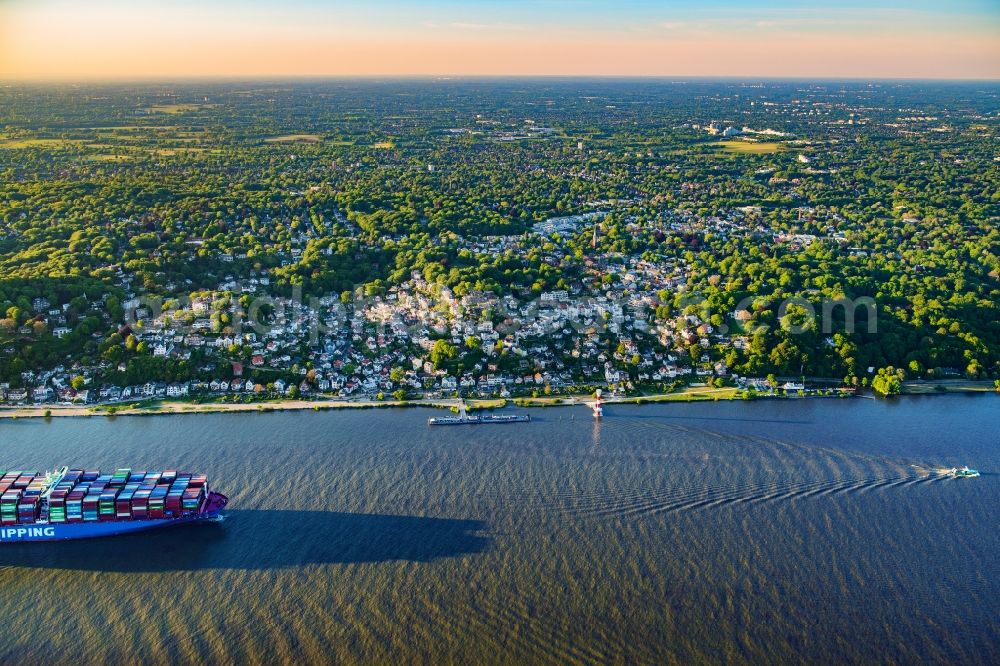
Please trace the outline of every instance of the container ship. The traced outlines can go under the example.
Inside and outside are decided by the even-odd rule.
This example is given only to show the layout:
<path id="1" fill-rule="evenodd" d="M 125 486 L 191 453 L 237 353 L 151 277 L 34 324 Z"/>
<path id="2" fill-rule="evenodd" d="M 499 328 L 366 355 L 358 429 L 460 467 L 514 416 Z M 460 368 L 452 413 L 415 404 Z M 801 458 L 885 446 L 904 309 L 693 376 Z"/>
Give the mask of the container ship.
<path id="1" fill-rule="evenodd" d="M 46 473 L 0 470 L 0 543 L 72 540 L 112 536 L 202 521 L 217 521 L 229 500 L 226 496 L 210 490 L 205 475 L 170 470 L 161 472 L 136 472 L 129 469 L 118 469 L 113 474 L 64 468 L 55 472 Z"/>

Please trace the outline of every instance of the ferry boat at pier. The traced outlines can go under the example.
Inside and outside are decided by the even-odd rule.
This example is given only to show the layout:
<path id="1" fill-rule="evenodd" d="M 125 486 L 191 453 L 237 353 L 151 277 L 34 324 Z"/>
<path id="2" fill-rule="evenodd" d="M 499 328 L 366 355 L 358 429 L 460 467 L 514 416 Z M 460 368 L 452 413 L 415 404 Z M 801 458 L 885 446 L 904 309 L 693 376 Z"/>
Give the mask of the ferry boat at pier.
<path id="1" fill-rule="evenodd" d="M 528 414 L 512 414 L 510 415 L 479 415 L 448 417 L 432 417 L 428 419 L 428 425 L 434 426 L 445 425 L 465 425 L 488 424 L 500 424 L 530 422 L 531 418 Z"/>
<path id="2" fill-rule="evenodd" d="M 501 424 L 531 422 L 531 417 L 527 414 L 501 414 L 469 415 L 463 402 L 459 407 L 459 415 L 451 417 L 432 417 L 428 419 L 428 425 L 432 426 L 453 425 Z"/>

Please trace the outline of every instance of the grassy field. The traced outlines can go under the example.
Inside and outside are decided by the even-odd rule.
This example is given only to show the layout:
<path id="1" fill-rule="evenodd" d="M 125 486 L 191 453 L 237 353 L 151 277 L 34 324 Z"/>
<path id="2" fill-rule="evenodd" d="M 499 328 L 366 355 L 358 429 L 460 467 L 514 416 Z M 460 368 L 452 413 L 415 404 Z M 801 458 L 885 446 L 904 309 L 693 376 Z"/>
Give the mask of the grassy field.
<path id="1" fill-rule="evenodd" d="M 624 399 L 623 402 L 633 401 L 637 403 L 664 402 L 682 402 L 712 400 L 731 400 L 737 398 L 737 389 L 731 388 L 686 387 L 675 393 L 665 394 Z"/>
<path id="2" fill-rule="evenodd" d="M 156 149 L 152 152 L 160 156 L 171 156 L 179 154 L 199 153 L 208 151 L 206 148 L 198 147 L 177 147 L 175 148 L 164 148 Z"/>
<path id="3" fill-rule="evenodd" d="M 730 141 L 722 141 L 719 145 L 724 152 L 731 153 L 758 154 L 770 154 L 780 152 L 786 148 L 783 144 L 775 142 L 753 142 L 738 140 L 732 140 Z"/>
<path id="4" fill-rule="evenodd" d="M 121 152 L 112 154 L 108 153 L 104 153 L 89 155 L 82 158 L 91 161 L 104 162 L 123 161 L 141 158 L 149 155 L 159 157 L 169 157 L 179 155 L 187 155 L 208 152 L 217 152 L 201 147 L 174 147 L 172 148 L 125 148 L 125 152 Z"/>
<path id="5" fill-rule="evenodd" d="M 904 382 L 903 393 L 908 394 L 928 394 L 958 392 L 992 392 L 997 390 L 991 381 L 951 380 L 929 381 L 912 381 Z"/>
<path id="6" fill-rule="evenodd" d="M 87 156 L 83 159 L 96 162 L 114 162 L 125 161 L 133 159 L 133 156 L 124 154 L 99 154 Z"/>
<path id="7" fill-rule="evenodd" d="M 321 137 L 319 135 L 311 134 L 293 134 L 267 138 L 266 137 L 265 142 L 272 143 L 291 143 L 295 142 L 304 143 L 317 143 L 321 141 Z"/>
<path id="8" fill-rule="evenodd" d="M 573 398 L 557 397 L 520 397 L 513 400 L 515 406 L 524 407 L 547 407 L 563 405 L 572 405 L 577 403 Z M 593 399 L 589 397 L 585 398 L 581 397 L 581 401 Z"/>
<path id="9" fill-rule="evenodd" d="M 148 113 L 178 114 L 187 112 L 196 111 L 202 108 L 203 105 L 187 103 L 177 103 L 175 104 L 159 104 L 148 107 L 144 110 Z"/>
<path id="10" fill-rule="evenodd" d="M 507 400 L 500 398 L 496 399 L 474 399 L 465 401 L 468 411 L 486 410 L 501 409 L 507 405 Z M 452 411 L 458 411 L 456 407 L 451 407 Z"/>
<path id="11" fill-rule="evenodd" d="M 82 140 L 76 139 L 36 138 L 29 139 L 12 139 L 0 140 L 0 149 L 20 149 L 38 147 L 61 148 L 82 143 Z"/>
<path id="12" fill-rule="evenodd" d="M 204 150 L 189 144 L 204 140 L 204 132 L 180 131 L 174 126 L 119 126 L 104 128 L 83 128 L 67 130 L 67 136 L 57 138 L 24 136 L 14 137 L 0 133 L 0 150 L 22 150 L 26 149 L 69 150 L 84 149 L 103 152 L 112 151 L 120 151 L 156 153 L 161 150 L 173 151 Z M 105 155 L 96 155 L 92 158 L 96 160 L 121 159 L 108 157 Z"/>

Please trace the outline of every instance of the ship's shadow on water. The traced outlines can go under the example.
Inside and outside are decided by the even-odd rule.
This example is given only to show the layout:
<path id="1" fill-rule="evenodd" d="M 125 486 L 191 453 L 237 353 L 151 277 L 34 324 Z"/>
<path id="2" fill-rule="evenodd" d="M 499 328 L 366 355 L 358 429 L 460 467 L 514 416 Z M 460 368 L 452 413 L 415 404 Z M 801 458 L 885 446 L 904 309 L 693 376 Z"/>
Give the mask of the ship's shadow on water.
<path id="1" fill-rule="evenodd" d="M 123 537 L 50 543 L 0 545 L 0 581 L 5 567 L 14 567 L 119 572 L 187 571 L 217 569 L 277 569 L 317 564 L 373 563 L 399 561 L 422 562 L 481 553 L 490 547 L 490 538 L 482 534 L 487 525 L 481 521 L 391 515 L 306 511 L 262 510 L 235 510 L 227 512 L 224 522 L 171 527 Z"/>

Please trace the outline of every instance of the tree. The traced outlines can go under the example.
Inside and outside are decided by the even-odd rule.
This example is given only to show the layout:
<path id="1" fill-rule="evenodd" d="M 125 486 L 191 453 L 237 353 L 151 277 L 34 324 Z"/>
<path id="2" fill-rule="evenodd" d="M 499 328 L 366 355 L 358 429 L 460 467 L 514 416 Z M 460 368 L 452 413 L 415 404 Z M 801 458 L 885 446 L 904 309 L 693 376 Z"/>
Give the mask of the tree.
<path id="1" fill-rule="evenodd" d="M 888 367 L 879 369 L 871 383 L 872 389 L 877 393 L 885 396 L 892 395 L 900 395 L 902 388 L 902 381 L 905 375 L 901 369 L 897 370 L 890 366 Z"/>
<path id="2" fill-rule="evenodd" d="M 455 346 L 443 339 L 439 339 L 435 343 L 431 351 L 430 358 L 435 368 L 440 369 L 443 365 L 457 356 L 457 349 Z"/>
<path id="3" fill-rule="evenodd" d="M 81 376 L 77 375 L 71 379 L 71 386 L 74 390 L 79 391 L 85 387 L 87 382 L 85 378 Z"/>

